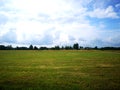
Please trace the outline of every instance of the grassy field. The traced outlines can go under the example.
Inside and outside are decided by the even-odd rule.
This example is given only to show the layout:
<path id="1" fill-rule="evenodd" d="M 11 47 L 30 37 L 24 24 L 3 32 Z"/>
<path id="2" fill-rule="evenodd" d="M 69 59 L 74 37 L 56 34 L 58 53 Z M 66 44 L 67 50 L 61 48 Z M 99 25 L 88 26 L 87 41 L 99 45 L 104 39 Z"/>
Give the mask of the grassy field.
<path id="1" fill-rule="evenodd" d="M 64 51 L 36 51 L 29 51 L 20 50 L 22 51 L 14 50 L 9 51 L 5 50 L 7 51 L 0 51 L 0 90 L 120 90 L 120 51 L 95 51 L 89 50 L 91 51 L 83 50 L 76 51 L 78 50 Z"/>

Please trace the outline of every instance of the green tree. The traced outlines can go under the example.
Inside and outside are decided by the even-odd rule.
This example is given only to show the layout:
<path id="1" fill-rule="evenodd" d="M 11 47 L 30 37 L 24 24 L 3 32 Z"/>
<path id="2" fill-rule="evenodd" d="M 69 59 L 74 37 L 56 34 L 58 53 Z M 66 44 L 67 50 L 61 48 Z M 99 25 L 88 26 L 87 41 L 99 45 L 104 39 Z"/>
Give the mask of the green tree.
<path id="1" fill-rule="evenodd" d="M 38 47 L 36 46 L 34 46 L 34 50 L 38 50 Z"/>
<path id="2" fill-rule="evenodd" d="M 31 50 L 33 50 L 33 45 L 30 45 L 29 48 Z"/>
<path id="3" fill-rule="evenodd" d="M 59 46 L 55 46 L 55 50 L 60 50 L 60 47 Z"/>
<path id="4" fill-rule="evenodd" d="M 0 45 L 0 50 L 5 50 L 7 48 L 3 45 Z"/>
<path id="5" fill-rule="evenodd" d="M 80 44 L 76 43 L 73 45 L 73 49 L 79 50 L 77 49 L 79 49 L 79 45 Z"/>
<path id="6" fill-rule="evenodd" d="M 94 49 L 96 49 L 97 51 L 98 47 L 96 45 Z"/>

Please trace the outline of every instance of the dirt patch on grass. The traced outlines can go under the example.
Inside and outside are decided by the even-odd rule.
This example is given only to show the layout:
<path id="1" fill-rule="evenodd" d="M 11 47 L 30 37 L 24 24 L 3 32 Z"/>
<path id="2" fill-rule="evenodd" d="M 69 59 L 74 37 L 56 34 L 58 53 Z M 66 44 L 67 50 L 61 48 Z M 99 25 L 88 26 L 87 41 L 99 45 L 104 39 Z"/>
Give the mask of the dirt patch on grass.
<path id="1" fill-rule="evenodd" d="M 110 64 L 100 64 L 96 67 L 99 68 L 111 68 L 115 66 L 111 64 Z"/>

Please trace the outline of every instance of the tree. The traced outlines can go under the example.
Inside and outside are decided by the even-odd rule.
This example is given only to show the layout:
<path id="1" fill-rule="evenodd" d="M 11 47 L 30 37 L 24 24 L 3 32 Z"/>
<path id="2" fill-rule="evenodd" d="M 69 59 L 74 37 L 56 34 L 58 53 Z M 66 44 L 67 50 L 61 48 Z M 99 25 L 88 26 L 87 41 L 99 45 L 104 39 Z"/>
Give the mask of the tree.
<path id="1" fill-rule="evenodd" d="M 38 50 L 38 47 L 34 46 L 34 50 Z"/>
<path id="2" fill-rule="evenodd" d="M 65 49 L 63 45 L 61 48 L 63 51 Z"/>
<path id="3" fill-rule="evenodd" d="M 73 49 L 79 50 L 77 49 L 79 49 L 79 45 L 80 44 L 76 43 L 73 45 Z"/>
<path id="4" fill-rule="evenodd" d="M 59 46 L 55 46 L 55 50 L 60 50 L 60 47 Z"/>
<path id="5" fill-rule="evenodd" d="M 93 48 L 96 50 L 99 48 L 96 46 Z"/>
<path id="6" fill-rule="evenodd" d="M 48 50 L 48 48 L 46 47 L 40 47 L 40 50 Z"/>
<path id="7" fill-rule="evenodd" d="M 84 49 L 83 46 L 80 46 L 80 49 Z"/>
<path id="8" fill-rule="evenodd" d="M 30 50 L 33 50 L 33 46 L 31 44 L 29 47 Z"/>
<path id="9" fill-rule="evenodd" d="M 65 46 L 65 50 L 71 50 L 74 49 L 70 46 Z"/>
<path id="10" fill-rule="evenodd" d="M 6 46 L 7 51 L 8 50 L 12 50 L 13 49 L 12 45 L 7 45 L 9 46 Z"/>
<path id="11" fill-rule="evenodd" d="M 0 45 L 0 50 L 5 50 L 7 48 L 3 45 Z"/>

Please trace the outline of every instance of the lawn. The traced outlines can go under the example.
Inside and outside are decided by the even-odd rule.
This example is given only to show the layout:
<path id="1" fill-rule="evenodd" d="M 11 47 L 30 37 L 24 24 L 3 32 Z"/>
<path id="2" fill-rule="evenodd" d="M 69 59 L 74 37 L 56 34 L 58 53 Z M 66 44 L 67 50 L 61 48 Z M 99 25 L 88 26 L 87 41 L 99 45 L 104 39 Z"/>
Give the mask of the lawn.
<path id="1" fill-rule="evenodd" d="M 90 51 L 84 50 L 56 50 L 54 51 L 50 50 L 46 51 L 34 50 L 5 50 L 1 50 L 0 53 L 0 90 L 120 90 L 120 72 L 119 74 L 120 68 L 120 51 L 102 51 L 96 50 L 98 51 L 92 50 L 88 50 Z"/>

